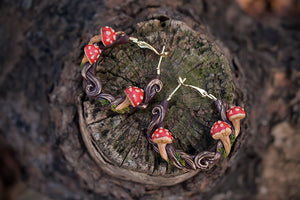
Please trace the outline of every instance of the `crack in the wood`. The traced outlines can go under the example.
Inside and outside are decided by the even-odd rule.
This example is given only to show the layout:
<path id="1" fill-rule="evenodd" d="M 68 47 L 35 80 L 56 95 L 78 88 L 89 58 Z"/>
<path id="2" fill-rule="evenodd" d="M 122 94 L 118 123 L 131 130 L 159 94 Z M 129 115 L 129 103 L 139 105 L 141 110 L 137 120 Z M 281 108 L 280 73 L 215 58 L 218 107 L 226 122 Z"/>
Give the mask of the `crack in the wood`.
<path id="1" fill-rule="evenodd" d="M 122 78 L 123 79 L 128 82 L 129 82 L 135 86 L 136 86 L 140 85 L 138 83 L 134 81 L 129 79 L 130 78 L 124 77 L 122 76 L 114 73 L 110 71 L 106 71 L 106 73 L 108 73 L 116 77 Z"/>
<path id="2" fill-rule="evenodd" d="M 199 61 L 196 63 L 194 65 L 187 73 L 190 73 L 195 70 L 199 67 L 201 68 L 201 66 L 203 63 L 202 59 L 204 58 L 204 57 L 200 55 Z"/>
<path id="3" fill-rule="evenodd" d="M 106 116 L 105 118 L 92 122 L 87 124 L 87 126 L 93 125 L 101 122 L 109 118 L 111 118 L 117 115 L 115 114 L 111 114 L 113 115 Z"/>
<path id="4" fill-rule="evenodd" d="M 186 57 L 187 57 L 189 50 L 190 49 L 186 49 L 184 52 L 184 53 L 180 60 L 177 64 L 180 65 L 181 65 L 181 64 L 185 58 Z"/>
<path id="5" fill-rule="evenodd" d="M 121 167 L 124 163 L 127 157 L 131 150 L 132 149 L 133 149 L 132 145 L 126 154 L 120 166 Z M 133 146 L 135 147 L 140 137 L 140 134 L 139 134 Z"/>
<path id="6" fill-rule="evenodd" d="M 114 163 L 113 163 L 106 158 L 103 154 L 103 152 L 102 152 L 97 144 L 97 142 L 96 142 L 94 137 L 92 135 L 92 141 L 91 139 L 92 143 L 92 144 L 96 150 L 101 156 L 105 162 L 109 164 L 114 166 Z"/>

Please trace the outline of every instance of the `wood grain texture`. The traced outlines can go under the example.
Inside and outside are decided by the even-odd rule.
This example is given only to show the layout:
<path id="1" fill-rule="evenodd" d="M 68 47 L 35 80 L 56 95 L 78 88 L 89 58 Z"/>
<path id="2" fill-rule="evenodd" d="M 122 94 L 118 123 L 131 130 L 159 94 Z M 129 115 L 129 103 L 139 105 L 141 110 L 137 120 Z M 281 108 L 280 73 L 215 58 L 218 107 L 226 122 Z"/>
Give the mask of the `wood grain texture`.
<path id="1" fill-rule="evenodd" d="M 203 88 L 217 97 L 225 99 L 231 103 L 234 96 L 229 63 L 220 48 L 205 35 L 194 31 L 182 22 L 171 20 L 163 21 L 151 20 L 137 25 L 136 30 L 132 35 L 151 44 L 157 49 L 162 49 L 163 44 L 171 54 L 162 60 L 161 73 L 164 87 L 147 109 L 121 115 L 113 112 L 94 100 L 84 97 L 80 98 L 79 109 L 81 132 L 88 150 L 100 167 L 112 175 L 117 177 L 147 184 L 172 185 L 187 179 L 200 171 L 186 171 L 180 170 L 161 159 L 157 153 L 153 152 L 145 137 L 147 127 L 150 123 L 152 107 L 168 96 L 177 85 L 177 79 L 178 75 L 188 78 L 186 82 Z M 174 146 L 188 153 L 195 153 L 206 150 L 215 143 L 209 134 L 211 125 L 220 118 L 211 107 L 212 101 L 201 97 L 198 93 L 187 88 L 181 88 L 171 100 L 166 118 L 166 127 L 172 132 L 174 139 Z M 105 86 L 103 90 L 120 97 L 125 96 L 124 91 L 127 86 L 136 86 L 142 88 L 155 76 L 159 57 L 149 50 L 140 49 L 134 44 L 126 44 L 114 48 L 105 52 L 99 62 L 97 75 Z"/>
<path id="2" fill-rule="evenodd" d="M 125 199 L 167 199 L 171 200 L 228 199 L 300 199 L 299 164 L 299 155 L 300 93 L 300 48 L 299 19 L 292 17 L 288 19 L 279 19 L 273 16 L 253 18 L 243 11 L 234 0 L 196 0 L 192 1 L 174 0 L 155 1 L 151 0 L 124 1 L 118 0 L 96 1 L 91 0 L 83 1 L 79 0 L 39 1 L 23 0 L 7 1 L 0 2 L 0 113 L 0 139 L 1 143 L 0 160 L 0 199 L 15 199 L 10 197 L 22 195 L 19 199 L 104 199 L 108 200 Z M 181 183 L 166 187 L 161 187 L 124 180 L 112 176 L 101 169 L 87 151 L 80 132 L 77 102 L 78 96 L 83 92 L 80 62 L 83 55 L 83 49 L 93 35 L 98 34 L 101 26 L 108 25 L 133 35 L 138 23 L 156 19 L 162 22 L 170 18 L 182 21 L 194 30 L 203 34 L 203 27 L 213 36 L 213 41 L 220 43 L 230 63 L 235 87 L 235 104 L 244 107 L 248 115 L 241 125 L 241 133 L 233 146 L 231 155 L 218 164 L 215 169 L 204 171 Z M 197 117 L 203 117 L 202 113 L 196 111 Z M 158 97 L 154 100 L 158 102 L 164 97 Z M 157 44 L 156 48 L 160 49 L 163 44 Z M 173 103 L 182 95 L 178 94 Z M 114 92 L 121 96 L 122 92 Z M 154 101 L 149 108 L 154 107 Z M 164 88 L 162 92 L 167 93 Z"/>

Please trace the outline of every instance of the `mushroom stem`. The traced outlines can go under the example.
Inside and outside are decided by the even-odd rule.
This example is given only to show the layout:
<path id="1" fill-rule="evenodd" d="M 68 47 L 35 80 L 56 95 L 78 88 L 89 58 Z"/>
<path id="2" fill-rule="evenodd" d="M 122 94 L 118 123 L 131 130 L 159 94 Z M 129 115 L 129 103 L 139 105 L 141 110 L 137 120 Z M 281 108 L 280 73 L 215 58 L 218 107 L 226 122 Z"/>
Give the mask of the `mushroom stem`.
<path id="1" fill-rule="evenodd" d="M 97 35 L 96 35 L 91 38 L 88 44 L 92 44 L 100 42 L 102 39 L 100 38 L 102 38 L 101 34 Z"/>
<path id="2" fill-rule="evenodd" d="M 129 99 L 130 98 L 126 97 L 127 98 L 114 109 L 118 111 L 123 109 L 131 104 Z"/>
<path id="3" fill-rule="evenodd" d="M 166 144 L 164 143 L 158 143 L 157 146 L 158 146 L 161 157 L 165 160 L 168 161 L 168 158 L 166 150 Z"/>
<path id="4" fill-rule="evenodd" d="M 233 123 L 235 137 L 237 137 L 240 131 L 240 120 L 238 119 L 234 119 L 236 120 L 232 120 L 232 125 Z"/>
<path id="5" fill-rule="evenodd" d="M 221 140 L 225 149 L 227 155 L 229 155 L 231 148 L 231 142 L 229 136 L 224 136 L 226 137 L 222 137 Z"/>
<path id="6" fill-rule="evenodd" d="M 88 62 L 89 62 L 87 56 L 85 54 L 81 62 L 81 66 L 82 65 Z"/>

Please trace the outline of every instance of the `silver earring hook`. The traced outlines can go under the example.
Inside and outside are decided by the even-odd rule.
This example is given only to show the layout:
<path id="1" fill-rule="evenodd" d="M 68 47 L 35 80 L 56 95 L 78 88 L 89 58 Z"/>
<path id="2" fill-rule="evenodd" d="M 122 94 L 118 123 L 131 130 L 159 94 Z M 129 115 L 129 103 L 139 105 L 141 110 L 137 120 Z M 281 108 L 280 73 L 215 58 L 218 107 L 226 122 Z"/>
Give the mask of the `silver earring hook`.
<path id="1" fill-rule="evenodd" d="M 178 82 L 182 85 L 186 87 L 192 88 L 193 89 L 200 93 L 202 96 L 203 97 L 207 97 L 215 101 L 217 100 L 217 98 L 211 94 L 210 94 L 205 90 L 195 86 L 191 85 L 184 84 L 184 83 L 183 79 L 179 76 L 178 78 Z"/>

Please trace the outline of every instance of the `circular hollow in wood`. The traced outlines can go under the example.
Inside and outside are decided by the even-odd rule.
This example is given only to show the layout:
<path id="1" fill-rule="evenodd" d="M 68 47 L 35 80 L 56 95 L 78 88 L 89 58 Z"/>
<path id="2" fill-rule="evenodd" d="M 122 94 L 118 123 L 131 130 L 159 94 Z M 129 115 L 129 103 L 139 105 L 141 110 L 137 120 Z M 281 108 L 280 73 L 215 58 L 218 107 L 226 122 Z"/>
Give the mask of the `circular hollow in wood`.
<path id="1" fill-rule="evenodd" d="M 187 83 L 201 87 L 218 98 L 226 99 L 231 104 L 234 96 L 231 73 L 229 63 L 218 46 L 203 34 L 194 31 L 182 22 L 171 20 L 162 22 L 158 20 L 153 20 L 138 24 L 135 31 L 131 35 L 149 43 L 159 50 L 165 45 L 170 54 L 167 58 L 163 58 L 161 69 L 161 74 L 164 87 L 145 110 L 138 110 L 128 114 L 117 114 L 104 107 L 98 102 L 83 95 L 78 98 L 78 107 L 81 133 L 84 142 L 90 154 L 101 169 L 112 176 L 145 184 L 154 184 L 160 186 L 174 185 L 190 178 L 202 171 L 196 170 L 184 171 L 176 168 L 162 159 L 152 150 L 145 137 L 147 128 L 151 119 L 151 111 L 154 106 L 167 97 L 170 92 L 177 86 L 177 75 L 187 78 Z M 188 153 L 195 153 L 209 149 L 215 142 L 210 135 L 210 126 L 220 118 L 211 108 L 211 100 L 200 97 L 197 93 L 190 90 L 181 88 L 170 102 L 166 120 L 166 127 L 171 131 L 174 138 L 173 145 Z M 142 88 L 155 76 L 159 57 L 149 50 L 145 49 L 139 49 L 135 44 L 125 44 L 106 51 L 100 59 L 97 74 L 104 86 L 104 90 L 118 97 L 123 97 L 125 88 L 129 86 L 136 86 Z"/>

